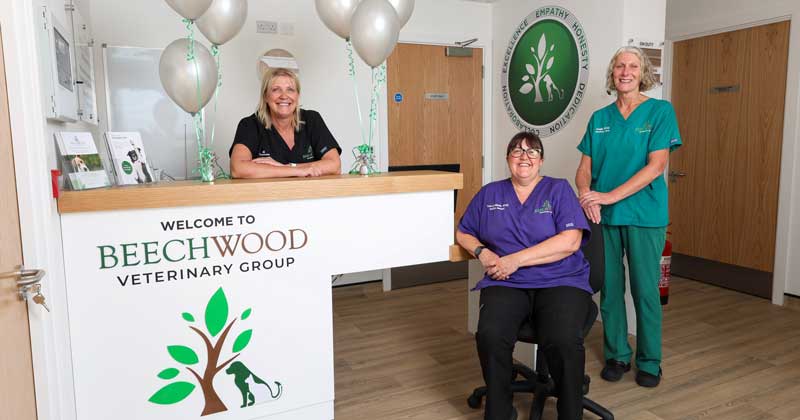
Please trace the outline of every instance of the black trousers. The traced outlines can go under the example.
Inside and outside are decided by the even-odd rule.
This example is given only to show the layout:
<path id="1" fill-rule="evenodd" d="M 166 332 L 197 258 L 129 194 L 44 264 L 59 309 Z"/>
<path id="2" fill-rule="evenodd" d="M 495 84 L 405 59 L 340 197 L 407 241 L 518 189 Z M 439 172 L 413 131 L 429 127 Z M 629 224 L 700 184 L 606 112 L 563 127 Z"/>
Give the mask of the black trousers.
<path id="1" fill-rule="evenodd" d="M 526 320 L 530 319 L 535 329 L 539 347 L 544 351 L 546 361 L 558 393 L 557 406 L 559 420 L 574 420 L 582 418 L 582 391 L 585 362 L 585 351 L 583 343 L 583 329 L 591 297 L 588 292 L 572 287 L 560 287 L 541 289 L 518 289 L 501 286 L 491 286 L 481 290 L 479 323 L 476 340 L 483 376 L 488 388 L 485 413 L 485 420 L 507 420 L 511 417 L 512 403 L 511 380 L 513 363 L 512 356 L 519 329 Z"/>

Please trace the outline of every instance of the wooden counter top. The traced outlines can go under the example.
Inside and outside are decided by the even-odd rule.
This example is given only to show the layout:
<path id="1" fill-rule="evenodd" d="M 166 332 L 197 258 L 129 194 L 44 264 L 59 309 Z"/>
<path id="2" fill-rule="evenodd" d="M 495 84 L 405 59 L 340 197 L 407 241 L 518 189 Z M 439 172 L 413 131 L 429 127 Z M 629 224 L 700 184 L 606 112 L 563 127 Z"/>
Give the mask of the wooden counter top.
<path id="1" fill-rule="evenodd" d="M 370 176 L 348 175 L 335 175 L 316 178 L 291 178 L 244 180 L 219 180 L 212 183 L 192 181 L 165 182 L 154 184 L 124 186 L 78 191 L 63 191 L 58 201 L 59 213 L 102 211 L 213 205 L 235 203 L 373 195 L 397 193 L 463 189 L 463 174 L 435 171 L 410 171 L 377 174 Z"/>

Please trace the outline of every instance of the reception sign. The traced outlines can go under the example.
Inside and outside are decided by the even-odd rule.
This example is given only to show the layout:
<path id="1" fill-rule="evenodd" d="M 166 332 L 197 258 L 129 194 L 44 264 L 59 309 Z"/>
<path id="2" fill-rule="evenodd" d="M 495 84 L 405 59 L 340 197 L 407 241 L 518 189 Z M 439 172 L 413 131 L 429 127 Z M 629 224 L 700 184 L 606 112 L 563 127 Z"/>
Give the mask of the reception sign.
<path id="1" fill-rule="evenodd" d="M 80 420 L 171 419 L 333 419 L 333 370 L 331 274 L 445 260 L 452 237 L 453 200 L 451 191 L 386 195 L 161 209 L 63 214 L 62 219 L 70 331 L 77 415 Z"/>

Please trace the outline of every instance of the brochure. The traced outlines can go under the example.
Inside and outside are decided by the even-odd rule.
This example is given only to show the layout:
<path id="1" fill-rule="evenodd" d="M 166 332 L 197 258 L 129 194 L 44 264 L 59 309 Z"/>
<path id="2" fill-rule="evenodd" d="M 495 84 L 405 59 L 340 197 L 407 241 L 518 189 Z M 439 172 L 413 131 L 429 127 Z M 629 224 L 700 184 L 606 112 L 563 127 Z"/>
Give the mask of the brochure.
<path id="1" fill-rule="evenodd" d="M 72 189 L 77 190 L 105 187 L 112 185 L 103 166 L 102 161 L 90 132 L 56 132 L 55 137 L 62 159 L 62 172 L 66 175 Z"/>
<path id="2" fill-rule="evenodd" d="M 140 133 L 136 132 L 106 132 L 105 136 L 107 141 L 117 180 L 117 185 L 124 185 L 139 184 L 153 182 L 153 173 L 147 161 Z"/>

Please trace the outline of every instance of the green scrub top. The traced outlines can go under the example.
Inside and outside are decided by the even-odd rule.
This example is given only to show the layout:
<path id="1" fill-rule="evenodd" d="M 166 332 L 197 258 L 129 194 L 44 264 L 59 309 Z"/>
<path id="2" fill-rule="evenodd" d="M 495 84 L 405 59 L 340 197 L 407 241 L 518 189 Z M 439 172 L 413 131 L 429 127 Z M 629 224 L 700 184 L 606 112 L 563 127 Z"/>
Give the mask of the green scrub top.
<path id="1" fill-rule="evenodd" d="M 682 144 L 674 110 L 668 101 L 651 98 L 640 104 L 626 120 L 622 117 L 615 102 L 593 113 L 584 136 L 578 148 L 582 153 L 592 158 L 592 190 L 600 192 L 609 192 L 625 182 L 647 165 L 648 153 L 668 148 L 672 151 L 676 149 Z M 620 226 L 663 227 L 668 225 L 668 197 L 666 184 L 663 176 L 659 176 L 648 185 L 632 195 L 614 204 L 601 207 L 602 224 Z"/>

